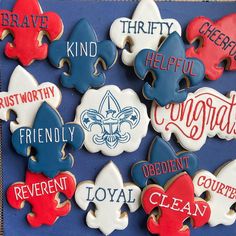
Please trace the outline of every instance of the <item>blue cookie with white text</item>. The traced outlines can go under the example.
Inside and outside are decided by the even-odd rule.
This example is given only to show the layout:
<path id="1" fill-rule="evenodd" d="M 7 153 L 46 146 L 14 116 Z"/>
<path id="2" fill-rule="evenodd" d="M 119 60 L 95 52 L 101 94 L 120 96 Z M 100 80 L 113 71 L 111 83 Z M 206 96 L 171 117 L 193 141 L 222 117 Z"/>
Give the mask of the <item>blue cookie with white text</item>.
<path id="1" fill-rule="evenodd" d="M 70 153 L 65 156 L 64 149 L 65 145 L 68 143 L 75 148 L 79 148 L 83 145 L 84 139 L 84 133 L 81 127 L 74 123 L 70 123 L 64 124 L 62 119 L 58 112 L 55 110 L 45 102 L 44 102 L 39 109 L 36 115 L 32 128 L 28 127 L 23 127 L 19 128 L 13 133 L 12 138 L 12 143 L 17 153 L 23 156 L 29 157 L 28 166 L 29 170 L 36 173 L 42 173 L 47 176 L 51 178 L 55 177 L 58 173 L 62 171 L 66 171 L 72 168 L 74 162 L 73 157 Z M 33 153 L 31 148 L 35 149 Z"/>
<path id="2" fill-rule="evenodd" d="M 90 88 L 98 88 L 104 85 L 105 81 L 105 73 L 98 71 L 97 66 L 100 62 L 104 70 L 111 68 L 116 61 L 117 57 L 117 51 L 116 47 L 113 42 L 109 40 L 99 41 L 98 40 L 95 32 L 91 25 L 84 19 L 80 19 L 76 25 L 68 41 L 58 40 L 51 44 L 49 50 L 49 59 L 52 64 L 56 67 L 60 68 L 64 66 L 65 62 L 68 64 L 69 70 L 67 73 L 65 71 L 61 76 L 61 82 L 64 87 L 69 88 L 75 88 L 79 92 L 83 94 Z"/>
<path id="3" fill-rule="evenodd" d="M 135 72 L 140 79 L 144 80 L 148 73 L 151 72 L 153 79 L 152 86 L 147 81 L 144 85 L 143 89 L 143 93 L 146 99 L 151 100 L 155 100 L 160 106 L 164 106 L 171 103 L 180 103 L 184 101 L 187 97 L 188 92 L 187 89 L 188 87 L 197 85 L 203 80 L 205 73 L 205 69 L 203 63 L 199 60 L 195 58 L 186 58 L 184 43 L 178 33 L 174 32 L 163 42 L 158 51 L 156 51 L 149 49 L 144 49 L 136 55 L 134 66 Z M 184 79 L 186 82 L 186 86 L 184 88 L 180 88 L 180 84 Z"/>
<path id="4" fill-rule="evenodd" d="M 149 179 L 160 186 L 164 186 L 168 180 L 180 173 L 186 171 L 190 176 L 194 175 L 198 168 L 198 161 L 197 157 L 194 153 L 188 152 L 184 152 L 176 153 L 170 144 L 159 137 L 154 139 L 150 149 L 148 161 L 140 161 L 133 165 L 131 172 L 132 177 L 134 181 L 139 187 L 144 188 L 147 184 Z"/>

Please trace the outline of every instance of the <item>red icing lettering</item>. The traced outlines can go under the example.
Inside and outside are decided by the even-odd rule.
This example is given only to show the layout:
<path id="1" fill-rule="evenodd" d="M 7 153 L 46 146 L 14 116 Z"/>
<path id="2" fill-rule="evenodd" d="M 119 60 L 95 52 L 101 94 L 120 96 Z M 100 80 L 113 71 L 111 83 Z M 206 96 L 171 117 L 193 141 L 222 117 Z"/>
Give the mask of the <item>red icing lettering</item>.
<path id="1" fill-rule="evenodd" d="M 182 145 L 187 149 L 193 151 L 199 150 L 204 143 L 207 136 L 213 137 L 213 136 L 217 135 L 221 138 L 226 139 L 231 139 L 236 138 L 236 92 L 231 92 L 229 99 L 213 89 L 207 88 L 201 88 L 194 93 L 188 95 L 186 101 L 180 104 L 170 104 L 164 107 L 161 107 L 156 104 L 153 104 L 152 111 L 152 122 L 154 129 L 158 132 L 162 133 L 163 137 L 168 137 L 165 139 L 169 140 L 171 133 L 175 134 Z"/>

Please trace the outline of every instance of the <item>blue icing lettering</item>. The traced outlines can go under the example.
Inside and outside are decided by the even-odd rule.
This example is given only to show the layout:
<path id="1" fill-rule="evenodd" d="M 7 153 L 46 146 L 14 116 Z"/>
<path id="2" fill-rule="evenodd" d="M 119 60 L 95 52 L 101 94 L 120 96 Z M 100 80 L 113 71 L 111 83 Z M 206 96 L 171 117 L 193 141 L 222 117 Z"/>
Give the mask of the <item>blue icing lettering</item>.
<path id="1" fill-rule="evenodd" d="M 129 19 L 125 20 L 120 20 L 120 21 L 122 24 L 122 33 L 126 33 L 141 34 L 141 33 L 146 34 L 158 34 L 162 35 L 166 30 L 168 35 L 172 32 L 171 27 L 175 24 L 172 22 L 166 22 L 148 21 L 127 20 Z"/>
<path id="2" fill-rule="evenodd" d="M 96 201 L 101 202 L 105 201 L 110 202 L 132 203 L 133 203 L 136 201 L 133 195 L 133 189 L 129 189 L 125 190 L 124 189 L 104 188 L 101 187 L 97 188 L 91 187 L 86 187 L 87 191 L 87 201 L 92 202 Z"/>

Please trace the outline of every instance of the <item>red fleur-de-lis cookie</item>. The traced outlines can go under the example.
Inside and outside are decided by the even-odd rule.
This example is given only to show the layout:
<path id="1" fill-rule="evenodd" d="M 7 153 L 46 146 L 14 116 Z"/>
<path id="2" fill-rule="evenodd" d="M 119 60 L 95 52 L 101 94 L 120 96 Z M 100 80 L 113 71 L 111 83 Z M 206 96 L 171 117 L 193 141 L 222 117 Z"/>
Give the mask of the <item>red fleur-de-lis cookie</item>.
<path id="1" fill-rule="evenodd" d="M 69 172 L 62 172 L 52 179 L 48 178 L 41 174 L 37 174 L 27 171 L 26 174 L 26 182 L 18 182 L 13 184 L 8 188 L 7 193 L 7 198 L 8 202 L 13 208 L 20 209 L 24 207 L 25 200 L 32 205 L 32 212 L 27 214 L 27 220 L 32 227 L 38 227 L 44 224 L 46 225 L 50 225 L 54 224 L 59 217 L 67 215 L 70 211 L 71 207 L 71 204 L 69 200 L 67 200 L 61 203 L 59 198 L 59 194 L 62 193 L 69 199 L 73 197 L 75 191 L 76 185 L 76 181 L 74 176 Z"/>
<path id="2" fill-rule="evenodd" d="M 46 58 L 48 53 L 48 46 L 46 43 L 42 43 L 42 39 L 45 34 L 48 37 L 50 41 L 53 41 L 60 38 L 63 32 L 63 23 L 59 15 L 53 12 L 43 13 L 40 5 L 38 0 L 17 0 L 15 5 L 12 11 L 4 10 L 0 10 L 0 39 L 4 39 L 8 34 L 12 35 L 14 39 L 13 42 L 9 42 L 6 44 L 5 51 L 6 56 L 12 59 L 19 59 L 23 66 L 27 66 L 31 64 L 34 60 L 42 60 Z"/>
<path id="3" fill-rule="evenodd" d="M 198 48 L 190 47 L 186 52 L 187 57 L 195 57 L 201 60 L 205 66 L 205 73 L 207 78 L 211 80 L 216 80 L 220 78 L 224 70 L 224 69 L 220 64 L 222 61 L 227 60 L 227 64 L 225 69 L 230 70 L 236 70 L 236 33 L 235 29 L 236 19 L 236 13 L 225 16 L 214 22 L 210 19 L 203 16 L 197 17 L 192 20 L 188 25 L 186 31 L 186 37 L 189 42 L 192 43 L 197 39 L 200 39 L 200 44 Z"/>
<path id="4" fill-rule="evenodd" d="M 141 199 L 144 210 L 147 214 L 150 214 L 147 224 L 148 230 L 153 234 L 158 234 L 161 236 L 190 236 L 190 231 L 188 226 L 183 224 L 186 219 L 191 218 L 194 227 L 200 227 L 207 223 L 209 219 L 210 215 L 210 208 L 208 204 L 203 200 L 198 198 L 194 198 L 194 189 L 192 181 L 189 175 L 185 173 L 181 173 L 175 177 L 166 185 L 165 189 L 157 185 L 150 185 L 146 187 L 143 191 Z M 160 211 L 157 217 L 152 211 L 158 207 Z"/>

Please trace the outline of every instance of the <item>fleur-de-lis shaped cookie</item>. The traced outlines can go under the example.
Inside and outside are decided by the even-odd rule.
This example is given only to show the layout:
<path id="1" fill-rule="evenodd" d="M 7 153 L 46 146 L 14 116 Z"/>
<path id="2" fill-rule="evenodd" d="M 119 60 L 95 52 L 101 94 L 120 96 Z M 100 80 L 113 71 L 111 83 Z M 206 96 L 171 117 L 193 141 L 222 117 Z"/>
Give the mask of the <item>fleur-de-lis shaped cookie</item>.
<path id="1" fill-rule="evenodd" d="M 97 70 L 98 63 L 102 64 L 104 70 L 106 70 L 113 66 L 116 61 L 117 57 L 117 50 L 114 44 L 109 40 L 102 41 L 98 41 L 96 34 L 94 30 L 87 20 L 81 19 L 76 25 L 68 41 L 59 40 L 54 42 L 50 45 L 49 54 L 49 59 L 54 66 L 61 68 L 67 61 L 69 68 L 69 72 L 63 73 L 61 76 L 61 82 L 64 87 L 69 88 L 74 88 L 81 93 L 85 93 L 89 88 L 97 88 L 102 86 L 105 82 L 105 74 Z"/>
<path id="2" fill-rule="evenodd" d="M 5 48 L 5 52 L 6 56 L 12 59 L 19 59 L 22 65 L 27 66 L 31 64 L 35 60 L 42 60 L 46 58 L 48 53 L 48 45 L 42 42 L 43 36 L 46 35 L 50 41 L 52 41 L 60 38 L 63 32 L 63 23 L 59 15 L 53 12 L 49 12 L 43 13 L 40 5 L 38 0 L 17 0 L 15 5 L 12 11 L 4 10 L 0 10 L 0 39 L 4 39 L 8 34 L 12 35 L 14 39 L 12 43 L 8 42 Z"/>
<path id="3" fill-rule="evenodd" d="M 91 202 L 96 205 L 95 211 L 91 210 L 87 213 L 86 219 L 87 225 L 91 228 L 99 228 L 101 232 L 105 235 L 109 235 L 115 230 L 122 230 L 126 228 L 128 224 L 128 217 L 127 212 L 121 212 L 121 208 L 123 204 L 127 204 L 131 212 L 135 211 L 139 208 L 140 204 L 140 198 L 141 190 L 137 186 L 132 183 L 123 183 L 122 177 L 118 169 L 114 163 L 110 162 L 101 170 L 96 179 L 95 182 L 89 181 L 85 181 L 78 184 L 75 195 L 75 199 L 77 204 L 84 210 L 86 210 Z"/>
<path id="4" fill-rule="evenodd" d="M 25 126 L 31 127 L 35 118 L 37 112 L 42 103 L 45 101 L 54 108 L 58 107 L 61 101 L 61 93 L 58 87 L 52 83 L 46 82 L 39 85 L 36 79 L 28 72 L 21 66 L 17 66 L 13 72 L 10 79 L 8 87 L 8 92 L 0 92 L 0 119 L 5 121 L 9 120 L 10 111 L 14 111 L 16 115 L 16 121 L 10 121 L 10 128 L 12 133 L 18 128 Z"/>
<path id="5" fill-rule="evenodd" d="M 73 157 L 70 153 L 65 156 L 64 149 L 65 145 L 68 143 L 75 148 L 79 148 L 82 146 L 84 139 L 84 133 L 82 129 L 79 125 L 72 123 L 63 124 L 63 121 L 58 112 L 51 107 L 45 102 L 44 102 L 39 109 L 37 113 L 32 127 L 22 127 L 18 129 L 13 133 L 12 138 L 12 143 L 17 153 L 23 156 L 29 157 L 28 166 L 29 170 L 38 173 L 42 173 L 51 178 L 55 176 L 61 171 L 66 171 L 70 169 L 73 165 Z M 32 153 L 30 148 L 34 148 L 36 154 L 32 154 Z"/>
<path id="6" fill-rule="evenodd" d="M 186 87 L 197 85 L 203 80 L 205 73 L 204 66 L 199 59 L 191 58 L 187 58 L 185 54 L 185 49 L 184 44 L 181 38 L 178 33 L 174 32 L 166 39 L 160 47 L 158 52 L 150 49 L 144 49 L 139 53 L 135 59 L 134 67 L 137 75 L 140 79 L 144 80 L 149 71 L 151 72 L 153 77 L 153 82 L 151 86 L 147 81 L 144 85 L 143 90 L 144 98 L 151 100 L 155 100 L 160 106 L 164 106 L 170 103 L 180 103 L 184 101 L 187 97 L 187 88 L 180 89 L 180 83 L 183 79 L 187 80 Z"/>
<path id="7" fill-rule="evenodd" d="M 135 58 L 138 53 L 143 49 L 150 49 L 157 50 L 158 47 L 161 41 L 173 32 L 176 31 L 181 36 L 181 27 L 179 23 L 174 19 L 162 19 L 158 8 L 154 0 L 141 0 L 136 9 L 131 19 L 124 17 L 116 19 L 112 24 L 110 30 L 110 38 L 119 48 L 123 49 L 122 54 L 122 60 L 124 64 L 128 66 L 132 66 Z M 128 42 L 130 49 L 128 51 L 125 47 Z"/>
<path id="8" fill-rule="evenodd" d="M 157 136 L 154 140 L 150 148 L 149 155 L 149 161 L 142 161 L 138 162 L 132 167 L 131 174 L 134 181 L 139 187 L 144 188 L 147 184 L 148 180 L 152 180 L 155 183 L 163 187 L 169 179 L 182 172 L 185 171 L 192 175 L 197 171 L 198 163 L 197 156 L 193 153 L 188 152 L 184 151 L 176 153 L 170 144 Z"/>
<path id="9" fill-rule="evenodd" d="M 184 221 L 191 217 L 193 227 L 200 227 L 207 223 L 209 219 L 210 215 L 210 208 L 208 204 L 203 200 L 199 198 L 194 198 L 194 189 L 191 177 L 186 173 L 181 173 L 173 178 L 165 187 L 165 189 L 157 185 L 149 185 L 143 190 L 141 199 L 143 208 L 146 213 L 150 215 L 148 219 L 147 226 L 149 231 L 153 234 L 157 234 L 161 236 L 190 236 L 190 230 L 188 226 L 184 225 Z M 158 207 L 159 210 L 158 215 L 155 215 L 155 211 L 152 211 Z"/>
<path id="10" fill-rule="evenodd" d="M 236 176 L 236 160 L 227 163 L 222 166 L 216 171 L 214 175 L 208 171 L 204 170 L 199 171 L 195 176 L 193 180 L 195 194 L 198 196 L 202 195 L 203 191 L 207 193 L 207 202 L 211 209 L 211 214 L 210 218 L 208 222 L 212 227 L 219 224 L 230 225 L 235 222 L 236 218 L 235 208 L 231 208 L 236 202 L 236 184 L 235 180 Z"/>
<path id="11" fill-rule="evenodd" d="M 187 57 L 194 57 L 200 59 L 203 63 L 205 67 L 206 72 L 205 73 L 207 78 L 211 80 L 215 80 L 219 79 L 225 70 L 236 70 L 236 60 L 235 51 L 236 33 L 235 29 L 236 19 L 236 14 L 234 13 L 226 16 L 214 22 L 210 19 L 203 16 L 197 17 L 190 21 L 187 27 L 186 32 L 186 37 L 190 44 L 195 41 L 200 39 L 201 42 L 197 48 L 194 48 L 192 45 L 186 52 Z M 220 65 L 224 60 L 227 60 L 227 64 L 225 68 Z"/>
<path id="12" fill-rule="evenodd" d="M 69 172 L 62 172 L 52 179 L 50 179 L 41 174 L 37 174 L 27 171 L 26 174 L 26 178 L 25 182 L 18 182 L 13 184 L 8 188 L 7 193 L 7 198 L 8 202 L 13 208 L 20 209 L 24 207 L 25 202 L 28 202 L 32 207 L 31 212 L 27 214 L 27 220 L 32 227 L 38 227 L 44 224 L 47 225 L 53 225 L 59 217 L 67 215 L 71 209 L 71 204 L 69 200 L 62 202 L 60 201 L 59 194 L 61 193 L 66 196 L 66 198 L 70 199 L 73 197 L 76 187 L 76 181 L 74 175 Z"/>

